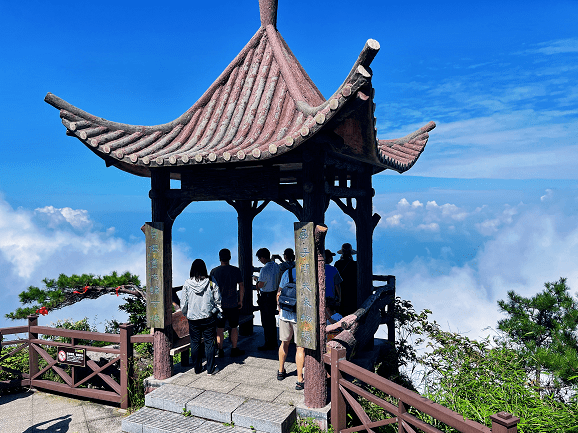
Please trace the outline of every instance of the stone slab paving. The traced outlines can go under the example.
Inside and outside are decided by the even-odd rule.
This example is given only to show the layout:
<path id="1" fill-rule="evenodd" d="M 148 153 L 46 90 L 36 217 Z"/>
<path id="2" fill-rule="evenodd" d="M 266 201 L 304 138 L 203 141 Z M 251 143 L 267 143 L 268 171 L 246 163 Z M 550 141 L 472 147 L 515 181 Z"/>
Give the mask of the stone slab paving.
<path id="1" fill-rule="evenodd" d="M 207 421 L 194 417 L 188 417 L 178 414 L 153 408 L 146 407 L 125 418 L 122 422 L 122 431 L 129 433 L 187 433 L 195 430 Z"/>
<path id="2" fill-rule="evenodd" d="M 250 385 L 242 383 L 229 392 L 229 395 L 234 395 L 241 396 L 247 398 L 252 398 L 272 402 L 283 392 L 278 389 L 274 389 L 265 387 L 260 385 Z"/>
<path id="3" fill-rule="evenodd" d="M 256 349 L 262 342 L 258 339 L 263 336 L 258 332 L 252 337 L 239 337 L 239 347 L 246 351 L 246 355 L 234 358 L 227 356 L 216 360 L 221 371 L 215 375 L 208 375 L 205 371 L 195 375 L 193 368 L 187 367 L 175 366 L 176 375 L 165 381 L 157 381 L 151 378 L 146 381 L 153 387 L 173 387 L 166 390 L 167 395 L 176 392 L 178 396 L 181 388 L 190 388 L 194 393 L 201 389 L 205 391 L 185 403 L 186 410 L 190 410 L 192 415 L 203 419 L 205 423 L 196 425 L 194 433 L 213 432 L 260 432 L 287 433 L 298 416 L 315 418 L 327 425 L 328 407 L 308 410 L 304 405 L 304 392 L 295 390 L 296 374 L 296 366 L 294 362 L 295 346 L 291 345 L 285 366 L 288 376 L 282 381 L 277 381 L 278 360 L 276 351 L 261 352 Z M 182 403 L 186 398 L 179 397 L 174 405 L 174 415 L 182 416 Z M 143 426 L 143 431 L 137 433 L 160 433 L 160 430 L 145 431 Z M 156 407 L 166 407 L 157 402 Z M 227 346 L 225 352 L 229 353 Z M 160 391 L 156 390 L 151 395 Z"/>
<path id="4" fill-rule="evenodd" d="M 167 384 L 156 389 L 145 396 L 145 406 L 178 413 L 182 413 L 183 410 L 188 402 L 192 400 L 200 394 L 204 392 L 204 390 L 200 389 L 170 384 Z"/>
<path id="5" fill-rule="evenodd" d="M 296 411 L 294 407 L 266 402 L 259 400 L 250 399 L 241 405 L 232 415 L 232 419 L 236 426 L 248 428 L 253 428 L 259 431 L 271 433 L 287 433 L 296 420 Z"/>
<path id="6" fill-rule="evenodd" d="M 238 407 L 242 405 L 246 398 L 229 394 L 225 394 L 212 391 L 205 391 L 190 401 L 186 405 L 186 409 L 190 411 L 192 415 L 214 421 L 226 423 L 232 423 L 232 414 Z"/>

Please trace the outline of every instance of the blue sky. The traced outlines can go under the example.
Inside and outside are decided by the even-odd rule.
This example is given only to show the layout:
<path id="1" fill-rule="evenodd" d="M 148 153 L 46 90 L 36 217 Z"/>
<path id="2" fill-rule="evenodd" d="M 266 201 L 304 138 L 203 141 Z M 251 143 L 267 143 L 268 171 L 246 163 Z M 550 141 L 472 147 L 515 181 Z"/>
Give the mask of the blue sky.
<path id="1" fill-rule="evenodd" d="M 396 275 L 399 296 L 412 300 L 418 309 L 430 308 L 443 326 L 478 337 L 500 317 L 496 303 L 511 289 L 528 296 L 540 291 L 544 282 L 567 276 L 573 294 L 578 288 L 578 141 L 578 34 L 575 23 L 578 7 L 576 1 L 477 2 L 367 2 L 279 0 L 278 29 L 323 94 L 329 97 L 345 78 L 367 39 L 378 39 L 382 48 L 372 64 L 379 138 L 402 137 L 433 119 L 438 125 L 417 164 L 404 175 L 388 172 L 374 176 L 375 209 L 382 217 L 374 236 L 374 272 Z M 42 101 L 48 91 L 89 112 L 122 123 L 157 124 L 172 121 L 192 105 L 249 40 L 260 25 L 257 0 L 206 2 L 31 2 L 23 4 L 0 0 L 0 118 L 2 158 L 0 162 L 0 327 L 15 325 L 2 317 L 18 306 L 17 293 L 59 273 L 105 273 L 128 270 L 144 277 L 144 238 L 139 227 L 150 218 L 149 181 L 108 167 L 77 140 L 66 136 L 57 111 Z M 203 257 L 209 266 L 217 265 L 217 251 L 224 246 L 236 252 L 236 213 L 225 203 L 192 203 L 176 221 L 174 229 L 174 285 L 181 285 L 194 258 Z M 278 253 L 292 244 L 293 215 L 272 204 L 254 222 L 254 249 L 264 246 Z M 97 324 L 111 317 L 123 318 L 116 310 L 119 300 L 113 296 L 52 313 L 40 321 L 44 324 L 68 317 L 85 317 Z M 351 221 L 332 204 L 327 214 L 327 246 L 336 251 L 343 241 L 355 242 Z"/>

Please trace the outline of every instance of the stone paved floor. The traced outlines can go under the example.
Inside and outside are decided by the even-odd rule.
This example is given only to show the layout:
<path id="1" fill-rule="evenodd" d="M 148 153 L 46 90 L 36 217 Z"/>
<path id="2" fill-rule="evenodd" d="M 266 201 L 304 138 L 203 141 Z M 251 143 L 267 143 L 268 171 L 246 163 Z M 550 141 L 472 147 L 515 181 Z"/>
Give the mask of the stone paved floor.
<path id="1" fill-rule="evenodd" d="M 248 398 L 253 398 L 266 401 L 293 405 L 297 406 L 303 404 L 304 396 L 303 391 L 294 390 L 297 379 L 295 359 L 295 345 L 291 343 L 285 369 L 289 375 L 282 381 L 277 380 L 276 376 L 278 369 L 278 351 L 258 351 L 257 347 L 263 344 L 262 327 L 254 326 L 254 334 L 250 336 L 239 336 L 238 347 L 246 352 L 243 356 L 232 358 L 230 355 L 231 343 L 227 340 L 224 345 L 225 357 L 217 359 L 217 364 L 221 371 L 215 375 L 208 375 L 206 371 L 196 375 L 193 368 L 176 366 L 174 376 L 164 381 L 157 381 L 151 378 L 146 381 L 149 386 L 159 386 L 163 382 L 178 385 L 230 394 Z"/>

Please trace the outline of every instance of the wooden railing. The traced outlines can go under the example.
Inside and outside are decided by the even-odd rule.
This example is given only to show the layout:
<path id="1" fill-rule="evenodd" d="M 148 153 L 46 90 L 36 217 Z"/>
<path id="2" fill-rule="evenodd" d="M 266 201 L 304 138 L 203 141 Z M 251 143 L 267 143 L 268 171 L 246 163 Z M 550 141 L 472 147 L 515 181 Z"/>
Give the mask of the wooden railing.
<path id="1" fill-rule="evenodd" d="M 0 371 L 5 371 L 15 376 L 13 379 L 0 382 L 0 386 L 4 387 L 15 386 L 27 386 L 54 391 L 61 393 L 117 403 L 124 409 L 130 406 L 128 389 L 129 381 L 132 376 L 132 369 L 133 344 L 153 341 L 153 335 L 132 335 L 132 325 L 126 324 L 120 325 L 120 334 L 99 333 L 38 326 L 38 316 L 29 316 L 28 326 L 11 327 L 0 329 L 0 334 L 4 337 L 8 335 L 27 334 L 28 339 L 2 340 L 2 347 L 16 346 L 13 350 L 0 358 L 0 363 L 27 348 L 29 357 L 29 373 L 22 372 L 0 365 Z M 58 346 L 74 349 L 82 349 L 92 352 L 112 354 L 113 358 L 100 367 L 94 360 L 86 359 L 86 365 L 91 371 L 80 378 L 80 367 L 70 366 L 70 375 L 61 365 L 58 360 L 53 358 L 44 347 Z M 118 349 L 75 344 L 79 340 L 85 340 L 105 342 L 119 345 Z M 102 381 L 107 389 L 86 388 L 90 380 L 97 377 Z M 42 379 L 42 375 L 50 369 L 65 383 Z M 70 343 L 58 342 L 39 338 L 39 335 L 63 337 L 71 339 Z M 104 371 L 115 364 L 118 369 L 118 381 Z M 47 363 L 44 367 L 40 368 L 40 357 Z"/>
<path id="2" fill-rule="evenodd" d="M 409 409 L 413 408 L 463 433 L 516 433 L 519 418 L 505 412 L 500 412 L 490 417 L 492 424 L 491 429 L 486 426 L 465 418 L 459 414 L 386 379 L 374 373 L 364 369 L 346 360 L 346 348 L 331 348 L 331 352 L 324 355 L 325 363 L 330 365 L 331 385 L 331 423 L 336 433 L 346 433 L 360 431 L 372 432 L 375 427 L 398 423 L 398 432 L 415 433 L 415 429 L 428 433 L 442 433 L 440 430 L 409 413 Z M 382 408 L 393 417 L 385 419 L 373 421 L 369 418 L 360 404 L 352 394 L 359 396 Z M 397 400 L 397 405 L 380 398 L 353 382 L 356 379 L 363 383 L 367 384 Z M 362 423 L 358 426 L 346 428 L 346 401 Z M 352 379 L 346 381 L 343 375 Z"/>
<path id="3" fill-rule="evenodd" d="M 340 321 L 338 334 L 328 343 L 327 352 L 333 346 L 342 346 L 346 348 L 348 359 L 352 357 L 356 351 L 366 349 L 372 348 L 375 334 L 381 324 L 387 324 L 388 336 L 387 340 L 393 345 L 395 344 L 395 311 L 394 313 L 396 292 L 395 285 L 395 277 L 390 275 L 373 275 L 373 280 L 387 283 L 378 287 L 373 287 L 373 292 L 354 313 L 344 318 Z"/>

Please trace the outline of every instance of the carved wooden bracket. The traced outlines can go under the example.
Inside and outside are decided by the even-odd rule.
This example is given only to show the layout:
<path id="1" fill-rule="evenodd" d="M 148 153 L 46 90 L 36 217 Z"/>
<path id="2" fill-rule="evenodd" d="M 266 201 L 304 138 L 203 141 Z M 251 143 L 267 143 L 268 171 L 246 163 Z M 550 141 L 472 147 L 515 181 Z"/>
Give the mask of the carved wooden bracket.
<path id="1" fill-rule="evenodd" d="M 251 201 L 250 206 L 246 206 L 247 200 L 225 200 L 228 204 L 235 208 L 238 213 L 243 213 L 250 218 L 251 221 L 269 204 L 270 200 L 265 200 L 260 205 L 258 200 Z"/>

